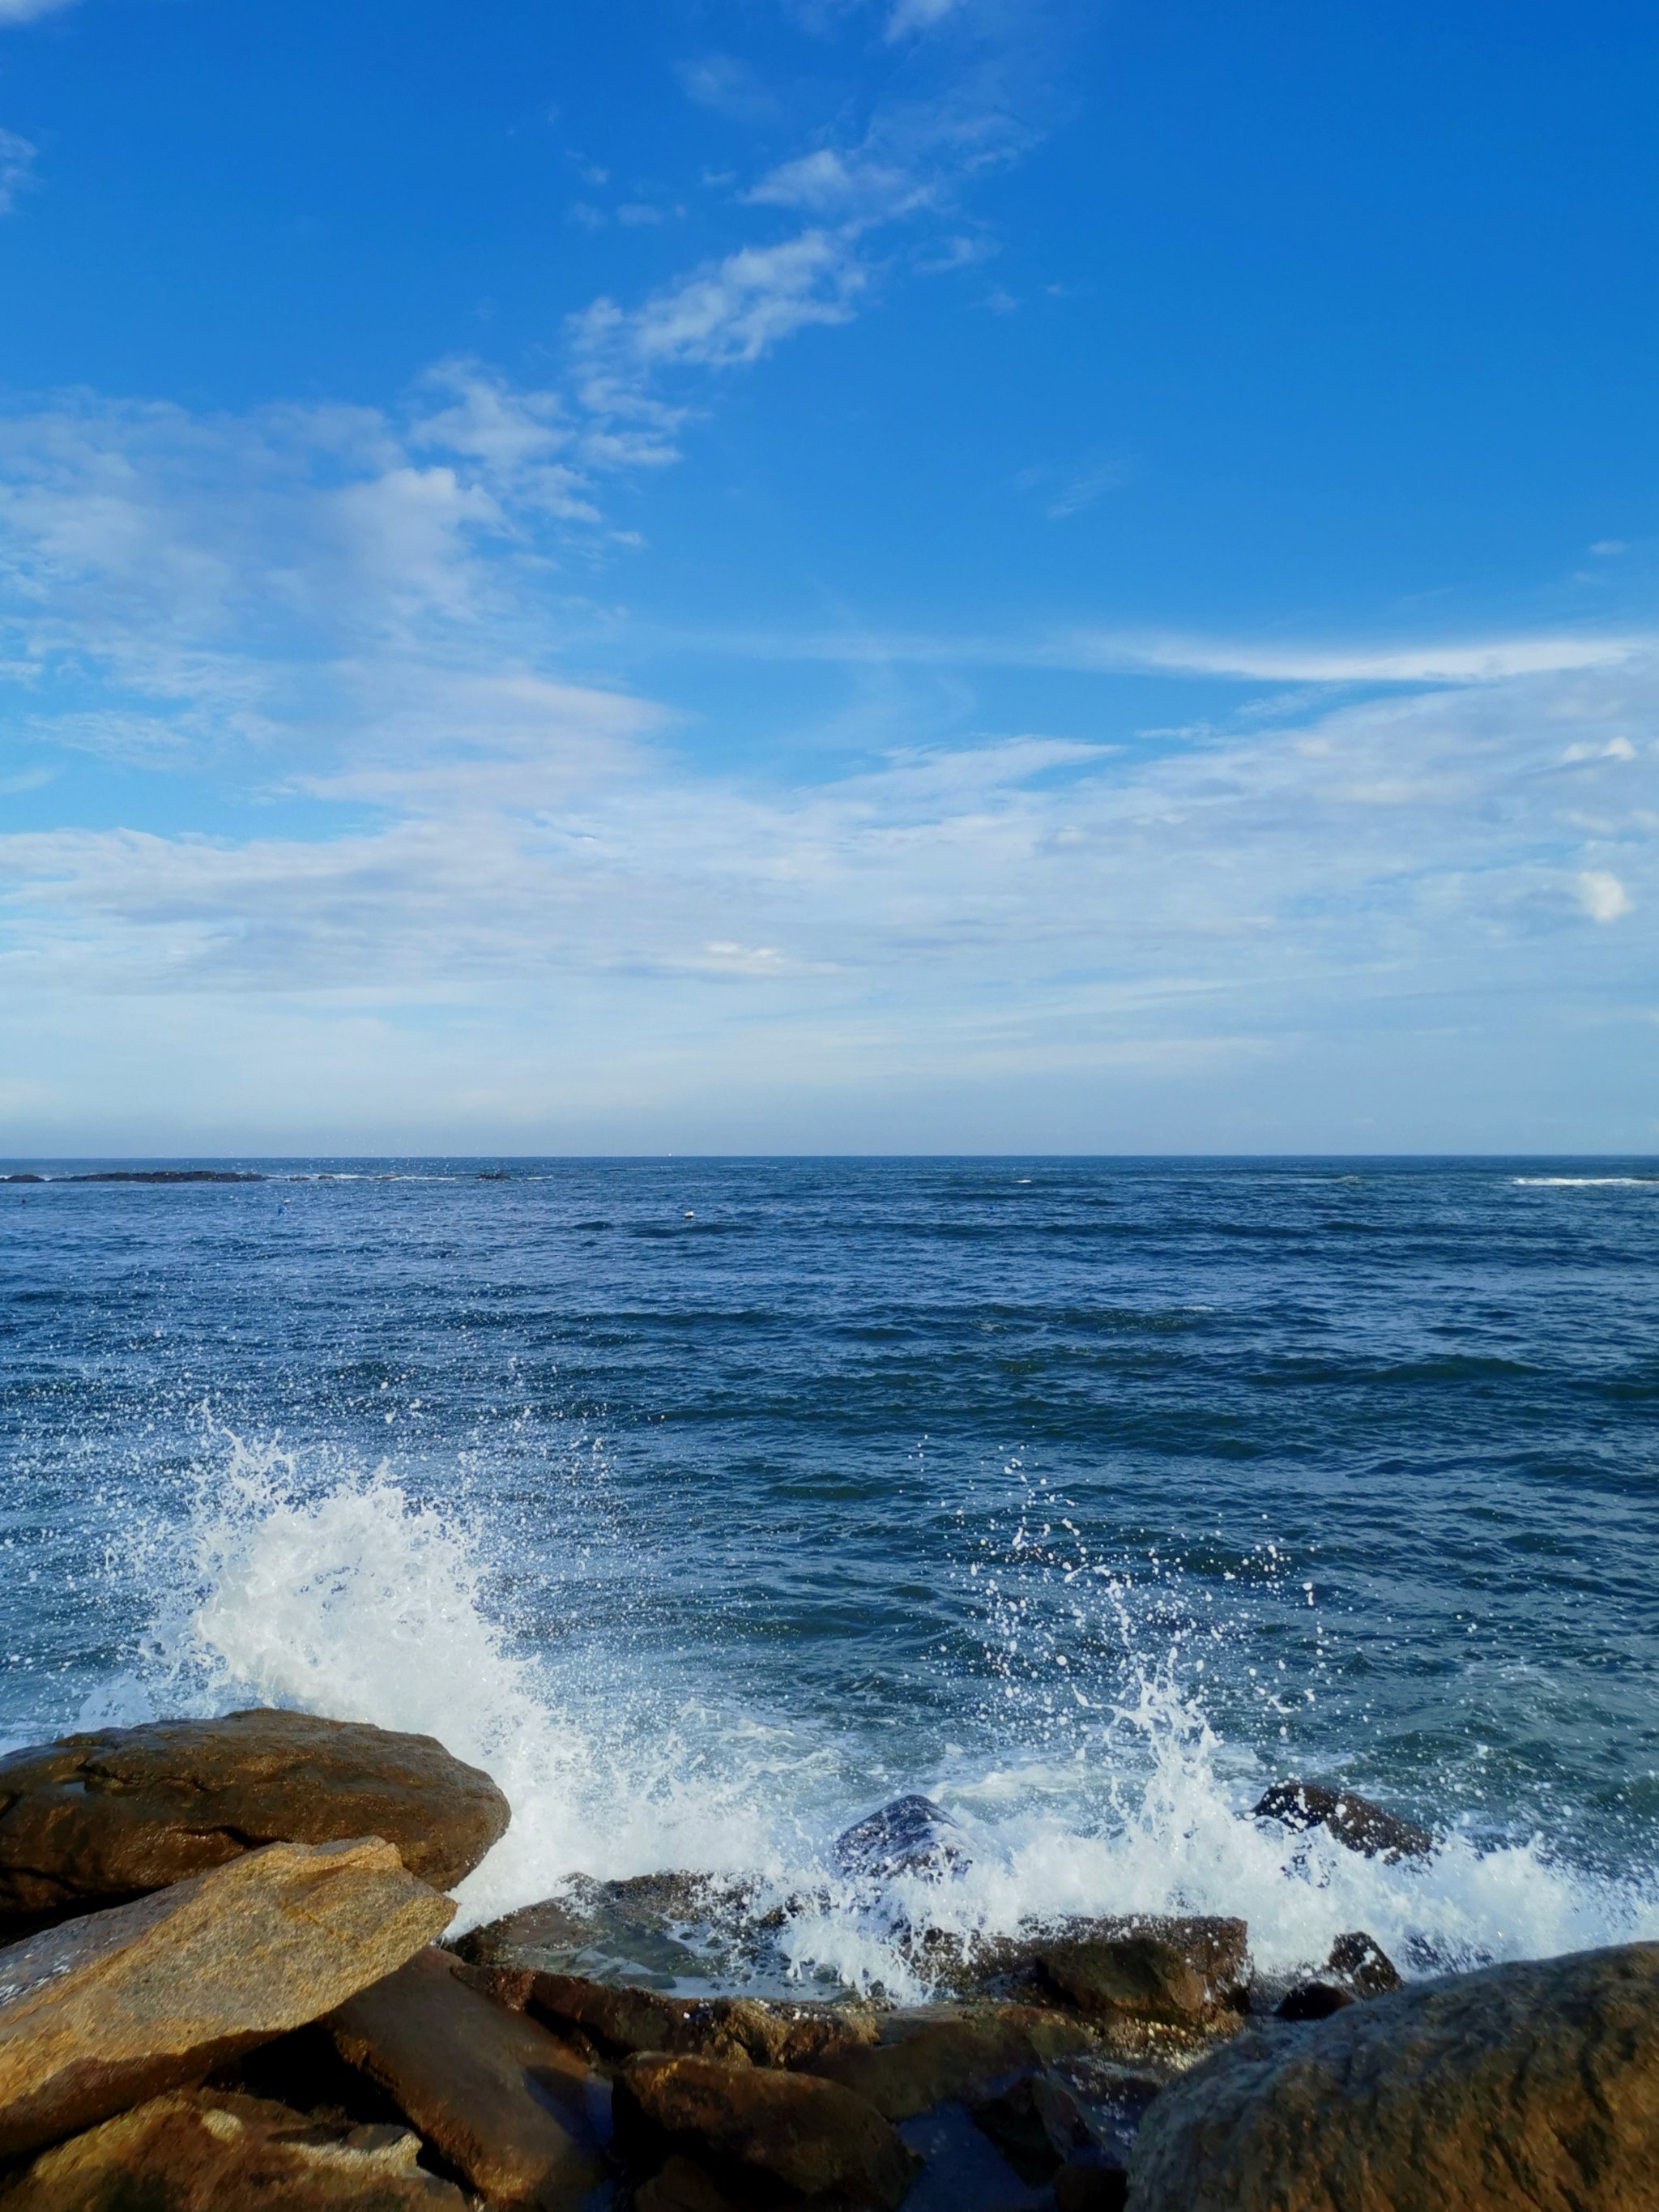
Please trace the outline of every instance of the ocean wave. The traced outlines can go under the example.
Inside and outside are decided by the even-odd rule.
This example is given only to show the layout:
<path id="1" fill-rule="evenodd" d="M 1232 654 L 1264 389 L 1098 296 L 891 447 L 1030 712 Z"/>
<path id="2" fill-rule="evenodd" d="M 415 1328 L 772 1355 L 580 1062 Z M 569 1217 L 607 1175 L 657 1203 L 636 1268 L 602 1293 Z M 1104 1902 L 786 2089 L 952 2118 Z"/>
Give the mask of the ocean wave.
<path id="1" fill-rule="evenodd" d="M 1061 1755 L 1027 1685 L 1010 1675 L 998 1756 L 940 1745 L 928 1769 L 903 1778 L 942 1802 L 959 1825 L 969 1865 L 950 1881 L 900 1876 L 878 1896 L 835 1872 L 830 1848 L 839 1830 L 893 1792 L 891 1774 L 861 1766 L 858 1748 L 782 1716 L 698 1697 L 675 1685 L 672 1656 L 631 1674 L 561 1639 L 557 1578 L 536 1591 L 534 1634 L 505 1618 L 493 1594 L 523 1571 L 487 1522 L 417 1501 L 390 1467 L 307 1472 L 282 1449 L 212 1435 L 191 1513 L 129 1561 L 149 1591 L 149 1620 L 128 1664 L 85 1703 L 82 1727 L 266 1703 L 429 1734 L 495 1777 L 514 1808 L 509 1832 L 459 1890 L 460 1929 L 550 1893 L 574 1872 L 610 1878 L 673 1868 L 744 1878 L 761 1905 L 782 1907 L 776 1948 L 787 1973 L 922 1995 L 915 1935 L 930 1929 L 960 1937 L 1011 1933 L 1034 1917 L 1175 1911 L 1243 1914 L 1259 1964 L 1283 1970 L 1322 1959 L 1336 1934 L 1364 1927 L 1407 1968 L 1537 1955 L 1659 1933 L 1659 1883 L 1647 1869 L 1615 1879 L 1564 1863 L 1540 1837 L 1497 1844 L 1455 1831 L 1432 1860 L 1384 1863 L 1250 1817 L 1263 1772 L 1252 1747 L 1226 1742 L 1207 1718 L 1196 1660 L 1170 1639 L 1151 1651 L 1138 1628 L 1133 1585 L 1118 1576 L 1090 1586 L 1127 1657 L 1096 1735 Z"/>

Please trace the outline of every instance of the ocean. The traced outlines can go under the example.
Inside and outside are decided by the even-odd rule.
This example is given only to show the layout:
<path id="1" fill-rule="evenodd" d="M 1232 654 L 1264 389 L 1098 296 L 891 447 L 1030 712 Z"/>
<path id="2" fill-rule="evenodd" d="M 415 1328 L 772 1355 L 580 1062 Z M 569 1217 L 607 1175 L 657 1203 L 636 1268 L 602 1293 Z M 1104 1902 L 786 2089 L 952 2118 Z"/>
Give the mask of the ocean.
<path id="1" fill-rule="evenodd" d="M 1175 1910 L 1243 1913 L 1259 1962 L 1287 1969 L 1364 1927 L 1410 1972 L 1659 1934 L 1659 1169 L 1645 1161 L 994 1159 L 246 1161 L 241 1182 L 81 1180 L 120 1163 L 10 1163 L 45 1180 L 0 1185 L 0 1549 L 5 1586 L 0 1745 L 169 1713 L 270 1702 L 429 1732 L 497 1776 L 515 1808 L 509 1835 L 461 1890 L 462 1926 L 551 1892 L 565 1876 L 691 1869 L 740 1876 L 787 1907 L 781 1971 L 921 1993 L 907 1924 L 994 1932 L 1033 1915 Z M 848 1822 L 910 1790 L 933 1796 L 959 1824 L 966 1870 L 877 1899 L 837 1881 L 830 1847 Z M 1263 1789 L 1292 1776 L 1361 1789 L 1445 1835 L 1434 1859 L 1384 1863 L 1251 1818 Z"/>

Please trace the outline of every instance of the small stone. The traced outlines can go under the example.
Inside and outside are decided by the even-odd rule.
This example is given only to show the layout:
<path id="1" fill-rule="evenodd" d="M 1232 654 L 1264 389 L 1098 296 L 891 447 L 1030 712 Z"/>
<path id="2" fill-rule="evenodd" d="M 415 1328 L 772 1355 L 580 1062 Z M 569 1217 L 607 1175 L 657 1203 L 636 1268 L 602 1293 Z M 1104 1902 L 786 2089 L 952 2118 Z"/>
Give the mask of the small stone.
<path id="1" fill-rule="evenodd" d="M 286 1711 L 254 1709 L 210 1720 L 173 1720 L 71 1737 L 0 1758 L 0 1916 L 62 1917 L 144 1893 L 205 1871 L 269 1841 L 324 1844 L 343 1838 L 379 1836 L 396 1845 L 410 1871 L 438 1889 L 450 1888 L 475 1867 L 507 1826 L 511 1808 L 489 1776 L 454 1758 L 434 1739 Z"/>
<path id="2" fill-rule="evenodd" d="M 556 2209 L 576 2205 L 604 2175 L 599 2144 L 606 2125 L 605 2089 L 577 2055 L 534 2021 L 499 2006 L 466 1984 L 453 1955 L 432 1948 L 338 2008 L 325 2023 L 341 2055 L 387 2093 L 420 2131 L 489 2203 Z"/>
<path id="3" fill-rule="evenodd" d="M 1393 1862 L 1406 1856 L 1427 1856 L 1437 1848 L 1437 1839 L 1428 1830 L 1356 1793 L 1335 1790 L 1322 1784 L 1301 1780 L 1276 1784 L 1265 1793 L 1254 1809 L 1255 1818 L 1273 1820 L 1297 1832 L 1320 1826 L 1351 1851 Z"/>
<path id="4" fill-rule="evenodd" d="M 0 1953 L 0 2158 L 34 2149 L 168 2089 L 191 2085 L 237 2054 L 307 2022 L 396 1968 L 447 1925 L 454 1905 L 408 1873 L 391 1844 L 374 1838 L 317 1846 L 277 1843 L 129 1905 L 60 1925 Z"/>
<path id="5" fill-rule="evenodd" d="M 149 2101 L 42 2154 L 0 2194 L 0 2212 L 465 2212 L 465 2200 L 458 2188 L 418 2166 L 419 2138 L 397 2128 L 334 2130 L 283 2105 L 226 2092 L 178 2092 Z"/>
<path id="6" fill-rule="evenodd" d="M 676 2152 L 711 2170 L 718 2181 L 733 2179 L 743 2194 L 767 2191 L 808 2200 L 823 2199 L 860 2212 L 895 2212 L 919 2163 L 893 2128 L 864 2100 L 830 2080 L 694 2057 L 643 2055 L 628 2060 L 617 2077 L 615 2110 L 617 2149 L 635 2171 L 652 2172 Z"/>

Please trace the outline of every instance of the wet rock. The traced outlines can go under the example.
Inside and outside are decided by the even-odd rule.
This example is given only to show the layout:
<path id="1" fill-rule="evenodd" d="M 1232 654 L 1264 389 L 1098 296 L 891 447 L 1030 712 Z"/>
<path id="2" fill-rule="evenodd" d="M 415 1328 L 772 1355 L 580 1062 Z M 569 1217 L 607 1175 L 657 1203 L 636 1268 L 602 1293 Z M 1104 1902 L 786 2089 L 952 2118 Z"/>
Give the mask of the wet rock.
<path id="1" fill-rule="evenodd" d="M 866 2008 L 781 2005 L 745 1997 L 680 1998 L 647 1989 L 614 1986 L 584 1978 L 465 1966 L 460 1970 L 488 1995 L 542 2020 L 567 2038 L 583 2037 L 601 2057 L 615 2060 L 644 2051 L 701 2056 L 775 2067 L 809 2067 L 842 2051 L 875 2043 L 878 2033 L 876 2017 Z"/>
<path id="2" fill-rule="evenodd" d="M 975 2101 L 992 2096 L 1016 2075 L 1048 2060 L 1085 2049 L 1092 2040 L 1089 2027 L 1064 2014 L 1028 2007 L 1000 2006 L 959 2012 L 930 2008 L 889 2017 L 880 2045 L 839 2053 L 816 2063 L 812 2070 L 857 2094 L 890 2121 L 901 2122 L 947 2100 Z"/>
<path id="3" fill-rule="evenodd" d="M 213 1720 L 179 1720 L 68 1737 L 52 1745 L 17 1751 L 0 1760 L 0 1915 L 63 1915 L 143 1893 L 208 1870 L 263 1844 L 280 1840 L 315 1844 L 377 1835 L 396 1845 L 410 1870 L 436 1888 L 449 1888 L 476 1865 L 508 1824 L 508 1803 L 488 1776 L 455 1759 L 432 1738 L 261 1708 Z"/>
<path id="4" fill-rule="evenodd" d="M 408 1874 L 392 1844 L 373 1838 L 323 1847 L 278 1843 L 125 1906 L 70 1922 L 0 1952 L 0 2157 L 17 2155 L 83 2129 L 137 2101 L 195 2082 L 237 2053 L 307 2022 L 399 1966 L 449 1922 L 453 1903 Z"/>
<path id="5" fill-rule="evenodd" d="M 1248 2031 L 1162 2094 L 1146 2115 L 1130 2166 L 1133 2212 L 1627 2212 L 1653 2202 L 1659 2143 L 1659 1944 L 1647 1943 L 1517 1965 L 1414 1985 L 1346 2008 L 1313 2026 L 1264 2025 Z"/>
<path id="6" fill-rule="evenodd" d="M 1256 1818 L 1273 1820 L 1297 1832 L 1321 1827 L 1347 1848 L 1361 1855 L 1395 1861 L 1402 1857 L 1430 1856 L 1437 1847 L 1437 1839 L 1428 1830 L 1354 1792 L 1335 1790 L 1317 1783 L 1291 1781 L 1273 1785 L 1253 1808 Z"/>
<path id="7" fill-rule="evenodd" d="M 1401 1975 L 1381 1946 L 1364 1931 L 1352 1931 L 1336 1937 L 1325 1965 L 1324 1978 L 1348 1990 L 1358 1998 L 1370 1998 L 1387 1994 L 1402 1986 Z"/>
<path id="8" fill-rule="evenodd" d="M 1190 2035 L 1230 2031 L 1248 2002 L 1249 1973 L 1247 1926 L 1243 1920 L 1208 1917 L 1164 1917 L 1097 1925 L 1092 1932 L 1074 1934 L 1036 1951 L 1033 1962 L 1043 1983 L 1066 2002 L 1119 2033 L 1132 2028 L 1170 2030 Z"/>
<path id="9" fill-rule="evenodd" d="M 818 2077 L 692 2057 L 642 2055 L 627 2061 L 616 2080 L 615 2108 L 617 2150 L 635 2170 L 655 2171 L 674 2153 L 692 2158 L 724 2185 L 735 2181 L 738 2193 L 776 2204 L 780 2198 L 894 2212 L 919 2163 L 893 2128 L 868 2103 L 836 2082 Z"/>
<path id="10" fill-rule="evenodd" d="M 340 2055 L 386 2091 L 421 2132 L 489 2203 L 559 2208 L 576 2205 L 604 2175 L 600 2145 L 608 2124 L 604 2088 L 576 2054 L 535 2021 L 502 2008 L 465 1984 L 450 1953 L 428 1948 L 331 2014 L 326 2024 Z"/>
<path id="11" fill-rule="evenodd" d="M 750 1917 L 749 1887 L 691 1873 L 664 1873 L 603 1883 L 583 1875 L 572 1875 L 559 1893 L 468 1931 L 451 1947 L 468 1964 L 564 1973 L 615 1984 L 667 1985 L 736 1976 L 769 1948 L 770 1926 L 765 1916 Z"/>
<path id="12" fill-rule="evenodd" d="M 1084 2160 L 1070 2161 L 1056 2173 L 1053 2185 L 1056 2212 L 1123 2212 L 1127 2201 L 1127 2177 L 1123 2169 Z"/>
<path id="13" fill-rule="evenodd" d="M 458 2188 L 418 2166 L 419 2137 L 398 2127 L 328 2128 L 283 2105 L 230 2093 L 175 2092 L 140 2106 L 44 2153 L 0 2191 L 0 2212 L 465 2212 L 465 2200 Z"/>
<path id="14" fill-rule="evenodd" d="M 973 2117 L 1022 2177 L 1036 2183 L 1047 2180 L 1068 2160 L 1121 2170 L 1126 2167 L 1141 2118 L 1164 2085 L 1160 2079 L 1087 2054 L 1022 2075 L 997 2095 L 973 2105 Z"/>
<path id="15" fill-rule="evenodd" d="M 669 2158 L 659 2172 L 634 2191 L 634 2212 L 736 2212 L 732 2201 L 720 2190 L 713 2178 L 693 2160 L 678 2154 Z"/>
<path id="16" fill-rule="evenodd" d="M 953 1838 L 957 1825 L 944 1809 L 922 1795 L 912 1794 L 898 1797 L 844 1831 L 831 1847 L 831 1864 L 838 1874 L 855 1879 L 884 1882 L 902 1875 L 944 1875 L 968 1864 L 968 1854 Z"/>

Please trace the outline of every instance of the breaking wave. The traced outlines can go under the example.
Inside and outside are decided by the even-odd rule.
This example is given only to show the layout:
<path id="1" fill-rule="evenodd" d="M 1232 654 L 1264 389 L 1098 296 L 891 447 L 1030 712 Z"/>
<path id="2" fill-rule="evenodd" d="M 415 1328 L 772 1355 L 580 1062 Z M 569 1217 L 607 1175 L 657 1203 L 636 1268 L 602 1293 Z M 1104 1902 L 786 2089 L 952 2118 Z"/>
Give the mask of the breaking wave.
<path id="1" fill-rule="evenodd" d="M 1045 1916 L 1172 1911 L 1243 1914 L 1258 1963 L 1277 1971 L 1321 1960 L 1339 1932 L 1364 1928 L 1409 1972 L 1487 1959 L 1540 1955 L 1659 1932 L 1659 1885 L 1648 1869 L 1615 1879 L 1564 1863 L 1542 1838 L 1494 1844 L 1454 1830 L 1431 1860 L 1383 1863 L 1252 1819 L 1249 1808 L 1268 1775 L 1254 1746 L 1226 1742 L 1206 1715 L 1199 1660 L 1177 1639 L 1147 1651 L 1134 1628 L 1133 1589 L 1120 1577 L 1097 1582 L 1081 1601 L 1113 1609 L 1123 1660 L 1088 1740 L 1057 1741 L 1038 1719 L 1048 1691 L 1006 1682 L 994 1756 L 940 1740 L 919 1743 L 905 1787 L 926 1790 L 958 1822 L 969 1864 L 947 1880 L 899 1875 L 877 1897 L 831 1870 L 833 1838 L 894 1790 L 853 1741 L 781 1714 L 698 1694 L 677 1680 L 672 1654 L 611 1650 L 562 1633 L 558 1573 L 498 1555 L 504 1540 L 487 1522 L 419 1501 L 390 1469 L 305 1471 L 287 1454 L 219 1434 L 187 1515 L 120 1563 L 140 1583 L 147 1622 L 129 1666 L 85 1704 L 81 1727 L 266 1703 L 428 1734 L 494 1775 L 514 1806 L 508 1834 L 459 1891 L 460 1928 L 550 1893 L 574 1872 L 607 1878 L 673 1868 L 744 1877 L 787 1910 L 780 1943 L 787 1970 L 919 1993 L 903 1928 L 994 1935 Z"/>

